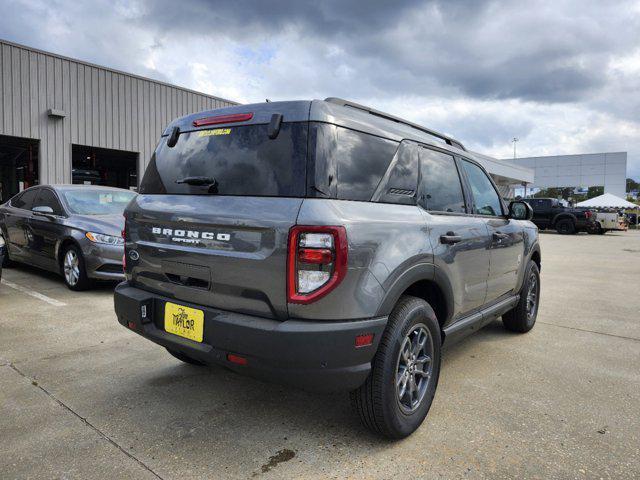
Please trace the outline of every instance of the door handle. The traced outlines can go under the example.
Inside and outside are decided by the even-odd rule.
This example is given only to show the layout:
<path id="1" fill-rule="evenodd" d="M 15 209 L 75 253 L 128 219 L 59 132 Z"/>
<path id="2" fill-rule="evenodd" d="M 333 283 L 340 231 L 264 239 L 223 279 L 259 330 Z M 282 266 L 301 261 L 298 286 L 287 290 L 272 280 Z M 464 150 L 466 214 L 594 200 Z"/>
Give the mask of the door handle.
<path id="1" fill-rule="evenodd" d="M 499 241 L 504 240 L 509 238 L 509 236 L 510 235 L 499 232 L 495 232 L 494 234 L 493 232 L 493 239 L 499 242 Z"/>
<path id="2" fill-rule="evenodd" d="M 461 236 L 457 235 L 453 232 L 447 232 L 447 234 L 445 235 L 440 236 L 440 242 L 443 244 L 454 244 L 459 242 L 463 239 L 462 238 Z"/>

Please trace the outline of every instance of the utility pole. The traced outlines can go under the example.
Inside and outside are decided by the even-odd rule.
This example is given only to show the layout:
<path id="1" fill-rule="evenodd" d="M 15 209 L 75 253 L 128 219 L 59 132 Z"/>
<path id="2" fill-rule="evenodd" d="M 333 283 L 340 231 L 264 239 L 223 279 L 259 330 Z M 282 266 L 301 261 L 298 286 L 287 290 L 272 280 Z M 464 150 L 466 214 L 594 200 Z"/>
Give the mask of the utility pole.
<path id="1" fill-rule="evenodd" d="M 516 143 L 520 140 L 516 137 L 515 136 L 512 140 L 513 144 L 513 158 L 516 159 Z"/>

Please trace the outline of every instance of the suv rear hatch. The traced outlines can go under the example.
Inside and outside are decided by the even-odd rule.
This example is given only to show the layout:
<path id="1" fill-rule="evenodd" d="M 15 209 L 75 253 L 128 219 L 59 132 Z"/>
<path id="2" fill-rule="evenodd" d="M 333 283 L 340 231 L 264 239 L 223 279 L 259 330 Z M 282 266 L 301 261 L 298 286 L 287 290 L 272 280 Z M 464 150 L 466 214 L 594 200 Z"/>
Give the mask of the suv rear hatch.
<path id="1" fill-rule="evenodd" d="M 294 225 L 305 194 L 309 102 L 287 102 L 278 105 L 279 111 L 288 110 L 288 117 L 297 120 L 282 123 L 276 137 L 272 139 L 274 124 L 269 125 L 277 104 L 266 104 L 261 112 L 252 112 L 251 106 L 222 109 L 202 122 L 203 115 L 181 118 L 168 127 L 153 156 L 140 186 L 140 194 L 126 210 L 127 272 L 134 285 L 180 301 L 273 318 L 287 318 L 286 284 L 287 244 L 289 229 Z M 170 148 L 168 141 L 176 126 L 181 129 L 175 145 Z M 233 117 L 220 119 L 220 115 L 246 114 L 239 123 L 233 123 Z M 134 248 L 139 257 L 133 261 L 130 254 Z"/>

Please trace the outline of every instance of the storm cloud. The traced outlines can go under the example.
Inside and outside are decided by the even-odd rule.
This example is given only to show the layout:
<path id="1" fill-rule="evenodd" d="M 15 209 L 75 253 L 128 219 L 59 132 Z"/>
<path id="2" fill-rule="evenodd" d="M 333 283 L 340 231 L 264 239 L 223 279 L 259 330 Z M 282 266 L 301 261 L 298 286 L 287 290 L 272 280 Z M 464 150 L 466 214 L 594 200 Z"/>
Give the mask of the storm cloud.
<path id="1" fill-rule="evenodd" d="M 0 37 L 17 42 L 152 77 L 242 102 L 339 96 L 366 103 L 442 130 L 460 139 L 470 147 L 499 157 L 511 155 L 511 137 L 519 137 L 519 155 L 579 153 L 607 150 L 629 151 L 629 174 L 640 175 L 640 1 L 603 2 L 582 0 L 510 2 L 460 0 L 444 1 L 280 1 L 240 0 L 231 2 L 197 0 L 112 2 L 37 1 L 0 1 L 6 14 L 0 20 Z"/>

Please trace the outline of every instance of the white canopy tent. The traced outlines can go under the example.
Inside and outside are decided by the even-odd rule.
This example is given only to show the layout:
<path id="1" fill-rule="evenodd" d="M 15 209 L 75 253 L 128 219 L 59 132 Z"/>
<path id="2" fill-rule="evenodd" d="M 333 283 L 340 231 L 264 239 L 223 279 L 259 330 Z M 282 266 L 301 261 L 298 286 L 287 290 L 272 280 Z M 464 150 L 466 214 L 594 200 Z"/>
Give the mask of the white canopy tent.
<path id="1" fill-rule="evenodd" d="M 640 206 L 621 198 L 609 193 L 604 194 L 576 204 L 577 207 L 600 208 L 625 209 L 636 209 L 636 230 L 640 222 Z"/>
<path id="2" fill-rule="evenodd" d="M 639 209 L 638 205 L 609 193 L 604 194 L 576 204 L 577 207 L 602 208 L 614 208 L 635 209 Z"/>

